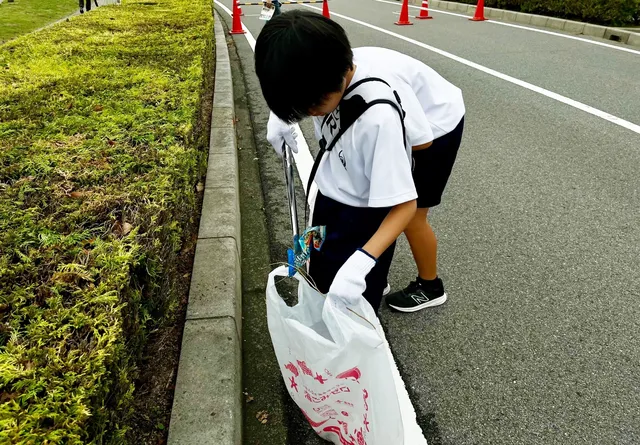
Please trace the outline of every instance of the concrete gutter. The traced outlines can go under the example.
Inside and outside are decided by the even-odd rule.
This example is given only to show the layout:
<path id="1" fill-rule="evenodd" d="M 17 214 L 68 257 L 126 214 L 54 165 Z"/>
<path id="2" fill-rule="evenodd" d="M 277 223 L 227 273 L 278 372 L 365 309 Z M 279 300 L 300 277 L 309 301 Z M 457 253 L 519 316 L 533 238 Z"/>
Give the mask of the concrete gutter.
<path id="1" fill-rule="evenodd" d="M 530 25 L 575 34 L 601 38 L 640 47 L 640 33 L 635 33 L 625 29 L 608 27 L 562 19 L 499 9 L 485 7 L 485 18 L 491 19 L 515 22 L 524 25 Z M 439 9 L 453 11 L 466 14 L 473 16 L 477 6 L 456 2 L 437 0 L 430 0 L 429 7 Z M 421 5 L 421 0 L 411 0 L 412 4 Z"/>
<path id="2" fill-rule="evenodd" d="M 168 439 L 168 445 L 242 445 L 242 373 L 241 360 L 242 306 L 240 258 L 241 245 L 240 234 L 239 176 L 236 143 L 234 98 L 229 55 L 221 19 L 215 14 L 216 65 L 210 146 L 202 213 L 196 250 Z"/>

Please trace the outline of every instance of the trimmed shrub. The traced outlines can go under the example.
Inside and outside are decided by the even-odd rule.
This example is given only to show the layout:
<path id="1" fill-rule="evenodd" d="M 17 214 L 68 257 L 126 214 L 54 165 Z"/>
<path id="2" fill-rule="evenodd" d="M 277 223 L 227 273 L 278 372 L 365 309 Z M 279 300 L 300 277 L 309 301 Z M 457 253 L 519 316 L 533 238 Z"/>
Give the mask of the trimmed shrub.
<path id="1" fill-rule="evenodd" d="M 176 303 L 174 287 L 175 262 L 186 232 L 198 221 L 196 184 L 205 172 L 210 104 L 207 94 L 213 80 L 212 3 L 204 0 L 155 0 L 151 2 L 125 0 L 123 6 L 102 8 L 36 34 L 27 35 L 0 46 L 0 443 L 25 444 L 49 444 L 124 443 L 137 365 L 147 334 Z"/>
<path id="2" fill-rule="evenodd" d="M 640 0 L 485 0 L 485 6 L 529 13 L 538 14 L 604 25 L 618 26 L 633 25 L 640 25 Z M 475 4 L 476 0 L 457 0 L 463 3 Z"/>

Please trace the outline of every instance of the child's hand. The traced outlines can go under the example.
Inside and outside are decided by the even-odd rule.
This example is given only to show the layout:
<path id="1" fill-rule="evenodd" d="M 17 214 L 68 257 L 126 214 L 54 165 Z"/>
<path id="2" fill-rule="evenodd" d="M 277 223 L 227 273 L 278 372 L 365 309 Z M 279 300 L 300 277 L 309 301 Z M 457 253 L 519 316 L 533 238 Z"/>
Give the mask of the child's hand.
<path id="1" fill-rule="evenodd" d="M 290 125 L 278 118 L 274 113 L 270 113 L 270 116 L 267 127 L 267 139 L 274 148 L 278 156 L 282 157 L 283 153 L 283 144 L 286 143 L 291 149 L 293 153 L 298 153 L 298 147 L 295 139 L 297 134 Z"/>
<path id="2" fill-rule="evenodd" d="M 366 290 L 366 277 L 376 264 L 376 260 L 363 250 L 359 249 L 347 260 L 337 273 L 329 290 L 328 294 L 341 300 L 347 305 L 352 305 L 356 304 Z"/>

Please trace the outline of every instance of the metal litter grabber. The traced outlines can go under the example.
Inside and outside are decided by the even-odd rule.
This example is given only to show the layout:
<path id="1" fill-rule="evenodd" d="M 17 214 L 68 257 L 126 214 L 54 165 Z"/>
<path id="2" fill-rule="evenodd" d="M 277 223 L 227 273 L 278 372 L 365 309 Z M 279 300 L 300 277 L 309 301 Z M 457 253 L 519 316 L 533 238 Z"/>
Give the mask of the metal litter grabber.
<path id="1" fill-rule="evenodd" d="M 288 255 L 289 277 L 293 276 L 296 272 L 296 257 L 300 254 L 298 217 L 297 210 L 297 206 L 295 192 L 293 157 L 289 146 L 283 143 L 283 164 L 285 175 L 285 182 L 287 190 L 287 194 L 293 235 L 293 247 L 288 249 Z"/>
<path id="2" fill-rule="evenodd" d="M 306 275 L 306 265 L 310 258 L 312 250 L 320 250 L 326 235 L 326 226 L 307 227 L 300 233 L 298 218 L 294 177 L 294 162 L 292 153 L 290 147 L 283 143 L 283 165 L 285 173 L 285 180 L 292 228 L 293 240 L 293 244 L 292 248 L 288 249 L 288 256 L 289 276 L 292 277 L 296 272 L 300 272 Z"/>

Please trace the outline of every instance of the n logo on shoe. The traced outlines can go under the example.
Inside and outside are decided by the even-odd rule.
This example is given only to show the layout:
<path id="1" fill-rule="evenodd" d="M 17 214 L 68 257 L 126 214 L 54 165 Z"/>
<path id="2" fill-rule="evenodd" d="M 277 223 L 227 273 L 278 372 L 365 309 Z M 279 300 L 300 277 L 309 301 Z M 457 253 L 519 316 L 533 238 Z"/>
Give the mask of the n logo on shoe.
<path id="1" fill-rule="evenodd" d="M 415 304 L 421 304 L 429 302 L 430 300 L 422 291 L 418 291 L 420 292 L 412 295 L 411 294 L 412 299 L 417 303 Z"/>

